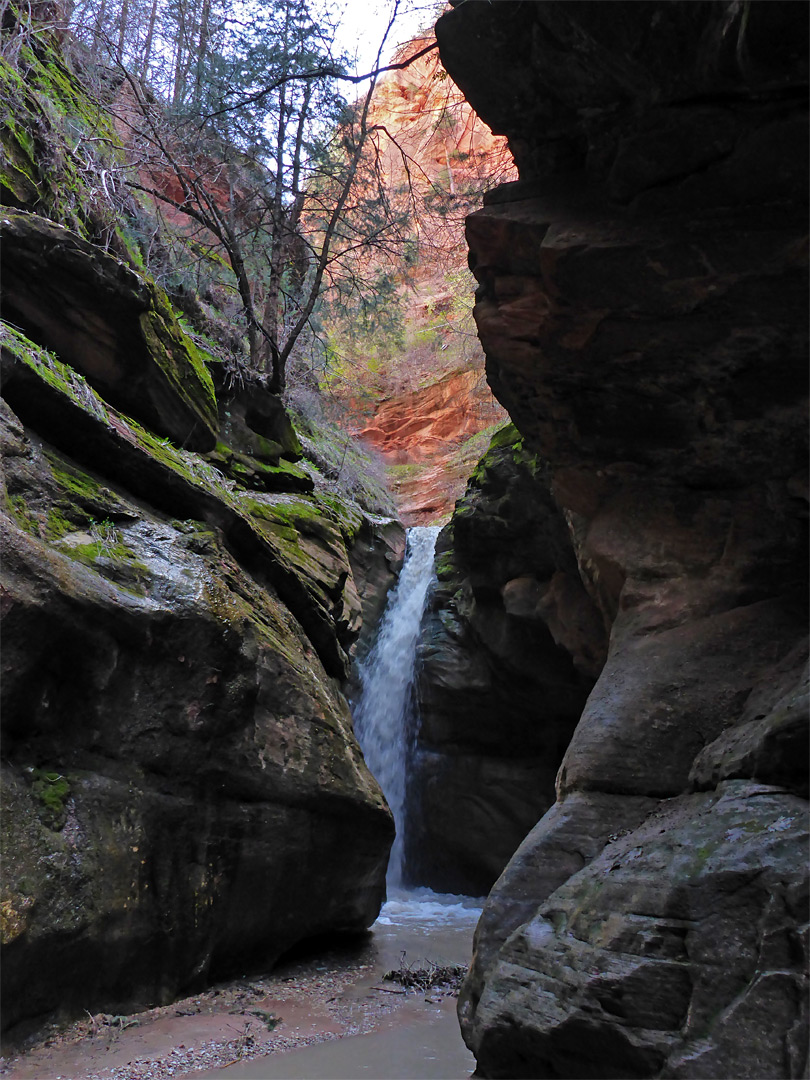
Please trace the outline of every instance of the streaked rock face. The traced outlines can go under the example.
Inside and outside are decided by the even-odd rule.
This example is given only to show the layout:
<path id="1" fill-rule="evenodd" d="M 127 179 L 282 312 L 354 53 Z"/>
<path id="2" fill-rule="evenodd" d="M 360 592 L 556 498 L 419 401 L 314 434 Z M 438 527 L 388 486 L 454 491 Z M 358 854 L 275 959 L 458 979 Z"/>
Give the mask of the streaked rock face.
<path id="1" fill-rule="evenodd" d="M 504 138 L 493 135 L 444 72 L 435 49 L 399 69 L 381 75 L 369 112 L 369 123 L 385 134 L 375 149 L 392 206 L 408 206 L 417 243 L 395 303 L 403 318 L 401 341 L 380 342 L 374 335 L 353 342 L 353 334 L 339 331 L 346 356 L 352 359 L 350 378 L 345 381 L 338 375 L 330 391 L 341 398 L 340 422 L 380 451 L 387 465 L 400 466 L 389 476 L 400 517 L 408 527 L 446 523 L 487 440 L 472 441 L 475 435 L 508 419 L 502 407 L 495 401 L 484 375 L 484 359 L 470 315 L 471 303 L 464 237 L 464 216 L 478 205 L 478 192 L 517 175 Z M 359 278 L 372 282 L 376 274 L 389 272 L 388 255 L 381 258 L 372 245 L 354 251 Z M 428 40 L 420 36 L 396 49 L 396 62 L 403 62 L 426 47 Z"/>
<path id="2" fill-rule="evenodd" d="M 555 805 L 529 834 L 494 887 L 477 932 L 475 961 L 459 1005 L 463 1030 L 485 1076 L 801 1076 L 807 1063 L 802 1014 L 806 960 L 798 929 L 806 917 L 807 722 L 801 696 L 806 648 L 806 382 L 807 378 L 806 165 L 807 8 L 796 4 L 529 4 L 460 5 L 437 24 L 443 61 L 482 117 L 511 141 L 522 179 L 495 192 L 467 224 L 470 261 L 479 283 L 475 312 L 491 385 L 531 447 L 548 463 L 546 489 L 565 521 L 582 583 L 610 630 L 607 657 L 561 764 Z M 504 612 L 531 608 L 533 594 L 524 582 L 503 591 Z"/>
<path id="3" fill-rule="evenodd" d="M 405 525 L 424 525 L 447 519 L 461 494 L 480 450 L 470 458 L 469 450 L 459 451 L 459 444 L 504 419 L 506 415 L 493 399 L 480 368 L 469 367 L 452 373 L 414 391 L 391 396 L 382 402 L 367 426 L 358 431 L 358 436 L 382 454 L 386 463 L 408 465 L 408 474 L 394 479 L 394 490 L 400 515 Z"/>

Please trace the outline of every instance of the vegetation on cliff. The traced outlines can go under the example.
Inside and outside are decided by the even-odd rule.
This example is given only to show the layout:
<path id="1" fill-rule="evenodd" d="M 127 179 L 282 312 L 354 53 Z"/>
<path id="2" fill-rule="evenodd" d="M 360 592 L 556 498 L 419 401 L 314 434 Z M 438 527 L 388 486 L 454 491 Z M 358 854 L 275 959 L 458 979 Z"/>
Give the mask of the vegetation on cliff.
<path id="1" fill-rule="evenodd" d="M 29 82 L 28 99 L 14 103 L 15 131 L 40 130 L 43 140 L 30 160 L 16 144 L 9 156 L 39 185 L 35 189 L 9 173 L 7 200 L 73 226 L 164 286 L 199 349 L 224 361 L 231 377 L 256 372 L 300 411 L 314 410 L 383 450 L 388 463 L 413 462 L 424 483 L 412 477 L 398 500 L 412 522 L 448 513 L 472 459 L 443 468 L 464 437 L 503 418 L 488 391 L 468 299 L 472 289 L 463 243 L 463 217 L 492 185 L 511 176 L 507 148 L 478 121 L 437 62 L 430 34 L 403 47 L 354 103 L 354 78 L 330 42 L 332 24 L 313 21 L 306 4 L 277 1 L 247 26 L 238 9 L 215 0 L 183 5 L 85 0 L 72 8 L 69 34 L 62 33 L 59 6 L 34 9 L 63 38 L 57 55 L 31 65 L 33 44 L 48 49 L 47 34 L 29 35 L 7 0 L 9 83 Z M 401 446 L 393 456 L 376 442 L 369 423 L 382 400 L 428 386 L 457 372 L 474 373 L 474 387 L 456 401 L 465 416 L 447 417 L 461 432 L 431 444 L 428 463 L 414 431 L 415 456 Z M 48 81 L 39 69 L 70 72 L 72 66 L 82 79 L 66 79 L 65 94 L 79 96 L 81 106 L 35 89 Z M 90 223 L 78 222 L 68 203 L 92 210 Z M 420 486 L 433 494 L 414 510 Z"/>

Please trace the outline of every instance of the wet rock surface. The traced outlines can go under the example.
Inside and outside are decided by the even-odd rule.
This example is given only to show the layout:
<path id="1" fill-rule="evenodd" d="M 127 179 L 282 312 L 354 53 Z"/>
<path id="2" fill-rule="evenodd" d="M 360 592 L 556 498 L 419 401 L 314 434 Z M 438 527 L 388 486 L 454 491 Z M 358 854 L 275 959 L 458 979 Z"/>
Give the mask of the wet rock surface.
<path id="1" fill-rule="evenodd" d="M 466 223 L 471 265 L 479 283 L 475 312 L 491 385 L 531 449 L 546 463 L 544 496 L 564 519 L 581 583 L 609 631 L 608 653 L 559 769 L 556 804 L 529 834 L 494 887 L 478 929 L 473 966 L 459 1006 L 463 1031 L 484 1076 L 801 1076 L 807 1065 L 801 1002 L 806 1001 L 806 956 L 799 942 L 806 917 L 807 714 L 802 703 L 806 685 L 806 265 L 807 9 L 791 4 L 751 5 L 749 19 L 733 4 L 458 4 L 436 27 L 443 61 L 483 118 L 511 141 L 522 179 L 495 191 Z M 531 581 L 516 581 L 502 593 L 514 613 L 536 610 L 542 598 Z"/>

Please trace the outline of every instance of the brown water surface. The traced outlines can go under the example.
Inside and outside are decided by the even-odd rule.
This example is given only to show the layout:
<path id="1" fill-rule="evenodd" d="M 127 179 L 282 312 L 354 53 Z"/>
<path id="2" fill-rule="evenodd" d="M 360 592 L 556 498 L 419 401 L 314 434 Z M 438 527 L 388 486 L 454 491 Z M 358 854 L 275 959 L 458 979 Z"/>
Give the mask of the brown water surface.
<path id="1" fill-rule="evenodd" d="M 401 1007 L 380 1022 L 370 1034 L 350 1035 L 196 1074 L 200 1078 L 232 1077 L 236 1080 L 359 1080 L 364 1077 L 387 1080 L 463 1080 L 472 1074 L 476 1061 L 461 1039 L 456 1013 L 456 997 L 442 997 L 440 990 L 435 994 L 411 993 Z M 408 892 L 397 889 L 374 925 L 372 942 L 373 972 L 348 990 L 343 1005 L 354 1003 L 360 1010 L 379 993 L 380 975 L 387 970 L 410 966 L 468 964 L 480 901 L 460 897 L 438 896 L 427 889 Z M 388 986 L 393 992 L 397 985 L 391 982 Z"/>
<path id="2" fill-rule="evenodd" d="M 300 1077 L 309 1080 L 370 1077 L 397 1080 L 469 1077 L 475 1062 L 462 1043 L 455 1014 L 456 1000 L 447 987 L 405 993 L 398 983 L 382 979 L 386 971 L 411 966 L 467 964 L 481 901 L 441 896 L 422 890 L 415 892 L 395 891 L 369 935 L 356 939 L 336 939 L 287 960 L 270 973 L 244 977 L 166 1006 L 126 1016 L 90 1015 L 66 1029 L 50 1025 L 27 1043 L 22 1053 L 7 1050 L 0 1062 L 1 1080 L 168 1080 L 237 1077 L 256 1080 Z"/>
<path id="3" fill-rule="evenodd" d="M 461 1040 L 456 1013 L 456 998 L 448 998 L 437 1005 L 426 1004 L 423 1000 L 410 1001 L 390 1017 L 374 1033 L 335 1039 L 283 1053 L 278 1053 L 220 1069 L 195 1074 L 195 1078 L 231 1077 L 235 1080 L 359 1080 L 364 1077 L 380 1080 L 463 1080 L 470 1077 L 475 1067 L 475 1059 Z"/>

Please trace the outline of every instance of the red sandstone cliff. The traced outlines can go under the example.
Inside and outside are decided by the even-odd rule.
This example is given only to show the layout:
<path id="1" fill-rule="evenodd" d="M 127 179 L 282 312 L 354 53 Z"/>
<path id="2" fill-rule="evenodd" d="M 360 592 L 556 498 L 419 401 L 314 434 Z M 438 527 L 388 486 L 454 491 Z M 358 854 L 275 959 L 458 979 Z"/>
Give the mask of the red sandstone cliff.
<path id="1" fill-rule="evenodd" d="M 436 50 L 381 78 L 371 115 L 391 197 L 409 202 L 417 244 L 417 258 L 399 292 L 405 299 L 404 347 L 380 362 L 364 353 L 362 340 L 350 353 L 352 384 L 336 385 L 348 426 L 382 453 L 391 470 L 390 477 L 405 524 L 421 524 L 447 518 L 484 446 L 473 436 L 505 420 L 506 414 L 493 398 L 484 378 L 484 357 L 475 335 L 470 294 L 474 284 L 468 271 L 464 229 L 465 216 L 479 205 L 483 191 L 517 176 L 504 138 L 494 135 L 475 114 L 442 67 Z M 400 63 L 426 46 L 427 36 L 406 44 L 392 60 Z"/>

